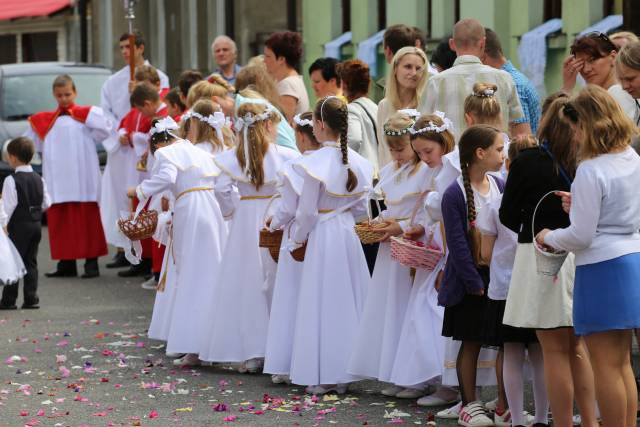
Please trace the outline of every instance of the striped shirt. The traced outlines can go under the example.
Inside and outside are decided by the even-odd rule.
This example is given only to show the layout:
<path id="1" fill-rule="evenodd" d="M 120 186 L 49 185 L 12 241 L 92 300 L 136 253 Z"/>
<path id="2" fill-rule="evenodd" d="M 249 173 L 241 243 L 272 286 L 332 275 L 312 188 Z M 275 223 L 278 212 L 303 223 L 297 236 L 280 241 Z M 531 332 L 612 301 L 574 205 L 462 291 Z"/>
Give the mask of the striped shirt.
<path id="1" fill-rule="evenodd" d="M 540 100 L 537 91 L 531 82 L 524 74 L 514 67 L 510 60 L 508 61 L 500 68 L 509 73 L 514 81 L 519 99 L 523 110 L 524 116 L 523 118 L 513 121 L 513 123 L 529 123 L 533 134 L 536 134 L 541 114 Z"/>
<path id="2" fill-rule="evenodd" d="M 467 127 L 464 118 L 464 102 L 467 96 L 472 93 L 474 84 L 483 82 L 496 84 L 498 89 L 495 95 L 500 103 L 504 124 L 516 123 L 524 117 L 523 112 L 513 79 L 509 73 L 484 65 L 477 56 L 469 55 L 462 55 L 457 58 L 452 68 L 430 77 L 418 109 L 422 113 L 432 113 L 436 111 L 442 111 L 453 121 L 456 136 L 460 136 Z"/>

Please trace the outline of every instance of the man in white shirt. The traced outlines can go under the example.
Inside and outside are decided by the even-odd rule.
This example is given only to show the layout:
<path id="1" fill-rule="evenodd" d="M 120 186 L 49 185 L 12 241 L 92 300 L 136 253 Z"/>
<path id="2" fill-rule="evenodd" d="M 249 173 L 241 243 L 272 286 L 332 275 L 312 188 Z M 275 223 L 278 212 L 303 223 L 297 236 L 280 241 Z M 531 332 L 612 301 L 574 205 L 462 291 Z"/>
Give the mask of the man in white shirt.
<path id="1" fill-rule="evenodd" d="M 126 32 L 120 37 L 119 44 L 120 51 L 126 65 L 107 79 L 107 81 L 103 84 L 101 92 L 101 103 L 100 105 L 108 119 L 112 121 L 116 130 L 121 120 L 131 110 L 130 99 L 130 92 L 132 91 L 134 82 L 130 78 L 129 55 L 130 55 L 129 36 Z M 145 42 L 140 32 L 135 32 L 135 42 L 134 50 L 135 66 L 146 65 L 150 65 L 148 61 L 144 59 L 145 47 Z M 160 77 L 161 89 L 169 89 L 169 80 L 166 74 L 157 68 L 156 69 Z"/>
<path id="2" fill-rule="evenodd" d="M 524 116 L 523 112 L 512 77 L 506 71 L 495 69 L 482 63 L 480 59 L 484 55 L 485 39 L 485 30 L 481 23 L 474 19 L 464 19 L 455 24 L 449 47 L 457 53 L 457 58 L 452 68 L 430 77 L 418 109 L 422 113 L 431 113 L 435 111 L 442 111 L 453 121 L 457 137 L 467 128 L 464 117 L 464 101 L 472 92 L 473 84 L 480 82 L 493 83 L 497 85 L 498 89 L 495 95 L 500 104 L 505 128 L 508 124 L 510 132 L 513 136 L 532 133 L 528 123 L 518 123 Z"/>

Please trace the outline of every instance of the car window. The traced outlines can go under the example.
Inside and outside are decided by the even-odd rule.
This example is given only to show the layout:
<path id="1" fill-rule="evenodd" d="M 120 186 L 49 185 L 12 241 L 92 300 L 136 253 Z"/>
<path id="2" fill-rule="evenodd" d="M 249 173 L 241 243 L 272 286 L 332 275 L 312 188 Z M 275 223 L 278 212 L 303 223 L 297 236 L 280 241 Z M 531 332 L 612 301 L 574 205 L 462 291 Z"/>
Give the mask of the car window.
<path id="1" fill-rule="evenodd" d="M 51 111 L 57 108 L 56 102 L 52 95 L 52 83 L 57 74 L 42 74 L 38 75 L 10 76 L 2 79 L 2 116 L 4 120 L 24 120 L 34 113 L 41 111 Z M 80 105 L 100 105 L 100 99 L 101 87 L 109 76 L 108 74 L 78 74 L 70 73 L 75 83 L 78 94 L 76 103 Z"/>

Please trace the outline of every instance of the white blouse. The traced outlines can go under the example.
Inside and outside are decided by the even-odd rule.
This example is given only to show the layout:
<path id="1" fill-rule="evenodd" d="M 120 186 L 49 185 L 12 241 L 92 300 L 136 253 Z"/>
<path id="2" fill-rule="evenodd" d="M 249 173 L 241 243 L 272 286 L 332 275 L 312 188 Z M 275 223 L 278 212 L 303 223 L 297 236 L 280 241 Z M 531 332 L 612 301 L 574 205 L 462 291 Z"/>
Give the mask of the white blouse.
<path id="1" fill-rule="evenodd" d="M 631 253 L 640 252 L 640 177 L 640 156 L 631 148 L 627 148 L 623 152 L 604 154 L 580 163 L 571 189 L 572 201 L 570 212 L 570 227 L 552 231 L 545 236 L 545 243 L 554 248 L 574 252 L 576 265 L 592 264 L 616 258 Z"/>

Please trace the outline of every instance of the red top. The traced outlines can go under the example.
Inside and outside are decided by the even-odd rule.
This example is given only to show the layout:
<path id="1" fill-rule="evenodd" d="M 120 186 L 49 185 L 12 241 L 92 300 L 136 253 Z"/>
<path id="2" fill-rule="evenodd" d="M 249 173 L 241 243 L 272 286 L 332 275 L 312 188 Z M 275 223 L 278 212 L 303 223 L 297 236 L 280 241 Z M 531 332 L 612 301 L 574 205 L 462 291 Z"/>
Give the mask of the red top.
<path id="1" fill-rule="evenodd" d="M 28 119 L 34 131 L 43 141 L 57 119 L 60 115 L 68 115 L 72 118 L 84 124 L 92 106 L 80 106 L 73 104 L 66 108 L 60 107 L 56 110 L 51 112 L 40 112 L 32 115 Z"/>

